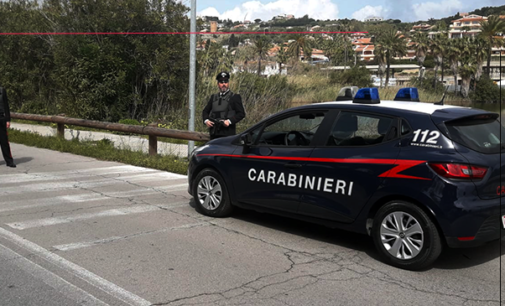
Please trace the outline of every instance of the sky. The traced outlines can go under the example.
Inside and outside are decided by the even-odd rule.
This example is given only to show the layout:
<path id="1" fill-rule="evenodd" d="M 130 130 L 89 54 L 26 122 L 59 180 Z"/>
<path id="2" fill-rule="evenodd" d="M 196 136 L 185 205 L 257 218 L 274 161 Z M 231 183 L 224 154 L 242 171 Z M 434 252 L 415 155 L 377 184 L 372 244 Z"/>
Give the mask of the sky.
<path id="1" fill-rule="evenodd" d="M 196 0 L 197 6 L 197 16 L 217 16 L 221 19 L 229 19 L 237 21 L 260 19 L 266 21 L 277 15 L 286 14 L 291 14 L 298 18 L 308 14 L 311 18 L 323 20 L 332 19 L 353 19 L 363 20 L 370 16 L 379 16 L 385 19 L 399 19 L 405 22 L 414 22 L 431 18 L 437 19 L 454 15 L 459 12 L 467 12 L 487 6 L 498 6 L 505 5 L 505 0 L 232 0 Z M 182 0 L 187 6 L 191 5 L 191 0 Z"/>

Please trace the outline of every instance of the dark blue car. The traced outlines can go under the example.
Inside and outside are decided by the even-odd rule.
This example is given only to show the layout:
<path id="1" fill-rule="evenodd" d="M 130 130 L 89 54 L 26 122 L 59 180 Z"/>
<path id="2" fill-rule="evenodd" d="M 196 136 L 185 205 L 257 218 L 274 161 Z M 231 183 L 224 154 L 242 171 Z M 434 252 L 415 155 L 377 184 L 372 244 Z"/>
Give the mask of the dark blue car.
<path id="1" fill-rule="evenodd" d="M 503 237 L 505 222 L 505 211 L 501 205 L 501 198 L 505 193 L 505 184 L 501 173 L 505 160 L 502 154 L 505 132 L 498 119 L 498 114 L 471 108 L 417 102 L 417 91 L 413 89 L 402 90 L 394 101 L 380 101 L 376 88 L 359 89 L 353 100 L 313 104 L 286 110 L 267 118 L 239 135 L 213 140 L 193 151 L 188 172 L 190 193 L 194 197 L 198 211 L 208 216 L 223 217 L 230 215 L 234 206 L 292 217 L 333 227 L 371 235 L 379 253 L 389 264 L 410 270 L 422 269 L 432 264 L 440 254 L 443 246 L 454 247 L 474 247 Z"/>

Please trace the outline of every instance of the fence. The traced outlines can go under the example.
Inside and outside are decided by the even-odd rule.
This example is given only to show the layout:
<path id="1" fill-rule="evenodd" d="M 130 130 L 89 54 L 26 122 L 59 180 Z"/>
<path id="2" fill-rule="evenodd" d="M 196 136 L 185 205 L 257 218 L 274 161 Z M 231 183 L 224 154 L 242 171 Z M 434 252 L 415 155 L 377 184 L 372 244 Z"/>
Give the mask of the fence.
<path id="1" fill-rule="evenodd" d="M 149 155 L 157 155 L 157 137 L 163 137 L 196 141 L 209 141 L 209 135 L 205 133 L 170 129 L 158 128 L 154 123 L 147 126 L 142 126 L 105 122 L 60 116 L 35 115 L 33 114 L 15 113 L 11 113 L 11 118 L 40 122 L 57 123 L 57 136 L 63 138 L 65 130 L 65 125 L 70 125 L 104 130 L 122 132 L 149 136 Z"/>

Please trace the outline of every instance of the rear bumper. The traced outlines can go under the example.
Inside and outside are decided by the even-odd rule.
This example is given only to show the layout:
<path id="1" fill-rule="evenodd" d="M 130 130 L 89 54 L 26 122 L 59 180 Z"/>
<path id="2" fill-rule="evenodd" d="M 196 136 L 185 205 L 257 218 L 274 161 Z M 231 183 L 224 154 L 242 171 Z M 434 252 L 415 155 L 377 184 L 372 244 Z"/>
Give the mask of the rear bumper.
<path id="1" fill-rule="evenodd" d="M 492 214 L 494 215 L 488 217 L 482 224 L 478 230 L 475 235 L 470 236 L 450 237 L 445 237 L 447 242 L 448 246 L 452 248 L 457 248 L 476 247 L 505 237 L 505 230 L 503 224 L 501 220 L 501 215 L 497 214 Z M 505 210 L 503 213 L 505 214 Z"/>

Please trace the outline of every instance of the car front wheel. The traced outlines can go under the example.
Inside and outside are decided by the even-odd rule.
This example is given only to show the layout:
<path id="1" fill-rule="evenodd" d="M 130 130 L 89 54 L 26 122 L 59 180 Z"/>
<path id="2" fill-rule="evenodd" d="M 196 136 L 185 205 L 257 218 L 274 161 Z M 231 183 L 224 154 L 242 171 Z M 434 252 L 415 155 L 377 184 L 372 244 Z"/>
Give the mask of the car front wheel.
<path id="1" fill-rule="evenodd" d="M 195 199 L 196 209 L 201 213 L 208 216 L 217 217 L 225 217 L 231 214 L 233 207 L 230 202 L 227 189 L 223 179 L 219 173 L 212 169 L 204 169 L 195 178 L 193 186 L 193 195 Z"/>
<path id="2" fill-rule="evenodd" d="M 393 201 L 386 204 L 379 210 L 374 218 L 372 233 L 373 240 L 377 249 L 386 262 L 394 266 L 409 270 L 417 270 L 425 268 L 432 264 L 438 257 L 441 253 L 442 247 L 441 241 L 438 229 L 426 213 L 417 206 L 412 203 L 401 201 Z"/>

